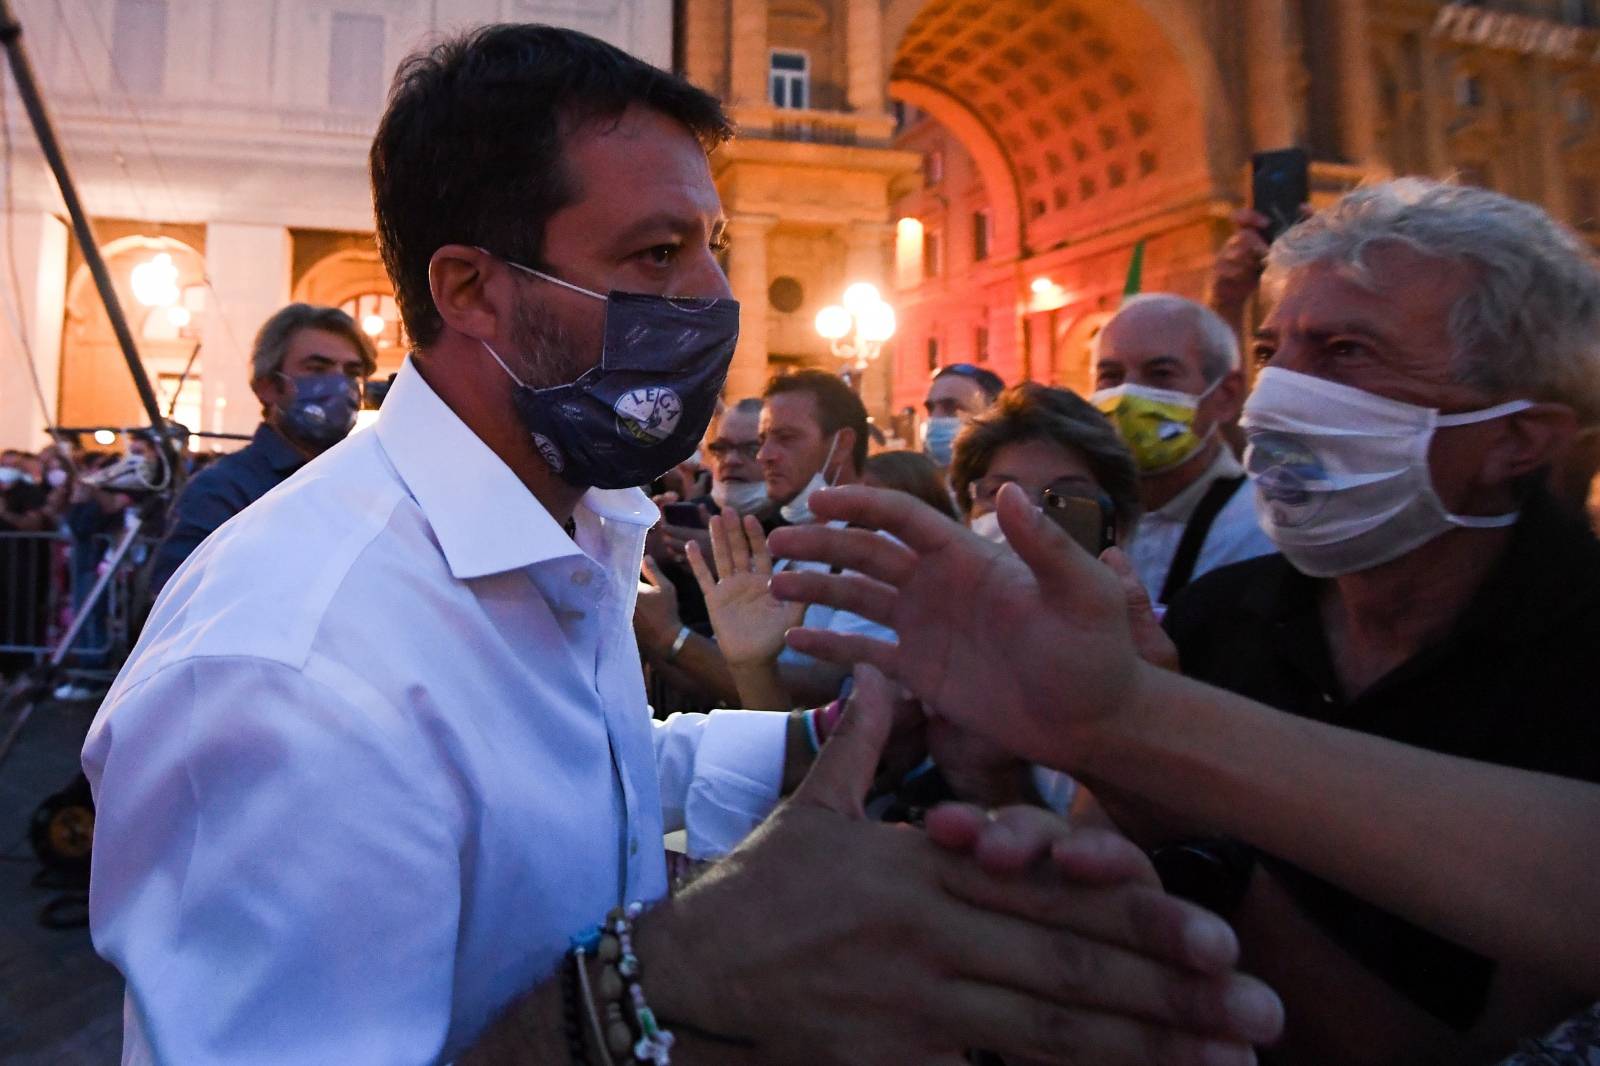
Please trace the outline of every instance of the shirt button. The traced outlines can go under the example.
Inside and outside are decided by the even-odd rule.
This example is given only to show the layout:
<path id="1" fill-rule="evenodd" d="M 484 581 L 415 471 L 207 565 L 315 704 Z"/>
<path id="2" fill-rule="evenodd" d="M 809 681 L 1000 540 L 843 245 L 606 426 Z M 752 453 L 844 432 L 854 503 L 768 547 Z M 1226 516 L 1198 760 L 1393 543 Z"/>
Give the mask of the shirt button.
<path id="1" fill-rule="evenodd" d="M 638 843 L 637 838 L 630 838 L 629 851 L 630 856 L 637 855 L 638 849 Z"/>
<path id="2" fill-rule="evenodd" d="M 586 570 L 576 570 L 572 576 L 572 582 L 579 587 L 585 587 L 590 583 L 592 576 L 590 572 Z"/>

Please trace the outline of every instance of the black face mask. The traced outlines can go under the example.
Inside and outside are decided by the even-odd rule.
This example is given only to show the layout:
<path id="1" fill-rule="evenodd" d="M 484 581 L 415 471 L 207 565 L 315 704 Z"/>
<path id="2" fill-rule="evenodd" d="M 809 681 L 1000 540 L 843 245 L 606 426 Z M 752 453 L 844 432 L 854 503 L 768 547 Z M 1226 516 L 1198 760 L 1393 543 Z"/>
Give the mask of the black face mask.
<path id="1" fill-rule="evenodd" d="M 677 298 L 613 291 L 605 296 L 520 264 L 509 263 L 519 270 L 606 303 L 603 349 L 599 363 L 569 384 L 537 389 L 522 382 L 486 341 L 484 346 L 516 384 L 512 401 L 541 456 L 554 472 L 574 486 L 612 489 L 645 485 L 693 455 L 712 418 L 730 366 L 739 330 L 738 301 L 725 298 Z"/>

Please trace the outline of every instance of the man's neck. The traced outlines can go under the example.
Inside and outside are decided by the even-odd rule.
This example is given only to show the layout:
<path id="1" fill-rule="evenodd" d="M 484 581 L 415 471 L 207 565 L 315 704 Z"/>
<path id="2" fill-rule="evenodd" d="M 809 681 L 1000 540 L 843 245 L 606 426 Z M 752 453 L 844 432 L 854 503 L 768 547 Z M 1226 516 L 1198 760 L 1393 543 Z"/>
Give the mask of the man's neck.
<path id="1" fill-rule="evenodd" d="M 1416 654 L 1447 636 L 1505 553 L 1512 534 L 1511 528 L 1493 529 L 1454 529 L 1413 551 L 1379 567 L 1327 581 L 1321 591 L 1319 607 L 1333 663 L 1347 697 L 1353 697 Z"/>
<path id="2" fill-rule="evenodd" d="M 1139 493 L 1142 506 L 1147 513 L 1164 506 L 1203 476 L 1215 461 L 1223 444 L 1219 436 L 1213 433 L 1207 441 L 1195 454 L 1176 467 L 1158 474 L 1141 476 L 1139 480 Z"/>
<path id="3" fill-rule="evenodd" d="M 285 430 L 285 428 L 269 418 L 266 421 L 268 426 L 292 448 L 299 454 L 304 462 L 308 462 L 320 454 L 323 449 L 314 447 L 299 440 Z"/>
<path id="4" fill-rule="evenodd" d="M 577 504 L 587 490 L 568 483 L 553 472 L 536 451 L 529 434 L 523 429 L 508 392 L 489 375 L 504 373 L 498 367 L 447 352 L 437 356 L 419 352 L 411 358 L 420 376 L 461 421 L 501 459 L 558 524 L 567 525 Z M 449 372 L 441 372 L 442 360 L 451 360 Z"/>

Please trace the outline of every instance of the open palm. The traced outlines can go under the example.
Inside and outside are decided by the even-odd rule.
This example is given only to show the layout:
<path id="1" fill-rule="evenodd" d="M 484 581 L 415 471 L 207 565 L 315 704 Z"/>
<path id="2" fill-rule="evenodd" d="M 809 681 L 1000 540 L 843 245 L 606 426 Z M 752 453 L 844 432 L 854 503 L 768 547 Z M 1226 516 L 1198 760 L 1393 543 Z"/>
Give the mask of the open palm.
<path id="1" fill-rule="evenodd" d="M 1014 551 L 978 538 L 912 497 L 890 491 L 851 487 L 816 495 L 819 517 L 847 520 L 855 528 L 791 527 L 774 533 L 773 549 L 782 556 L 824 562 L 854 573 L 784 572 L 773 578 L 773 593 L 786 600 L 826 604 L 886 624 L 898 634 L 897 645 L 859 636 L 800 630 L 790 635 L 790 643 L 800 651 L 837 663 L 868 661 L 905 685 L 933 713 L 1035 761 L 1069 769 L 1080 730 L 1118 709 L 1131 697 L 1141 668 L 1131 640 L 1122 591 L 1114 575 L 1043 518 L 1021 491 L 1004 492 L 1000 518 Z"/>
<path id="2" fill-rule="evenodd" d="M 768 589 L 774 565 L 758 521 L 748 516 L 742 522 L 734 515 L 717 515 L 710 520 L 710 542 L 716 573 L 711 572 L 696 543 L 688 545 L 687 558 L 703 593 L 718 645 L 730 666 L 755 665 L 773 662 L 783 650 L 785 633 L 803 620 L 804 605 L 779 602 Z"/>

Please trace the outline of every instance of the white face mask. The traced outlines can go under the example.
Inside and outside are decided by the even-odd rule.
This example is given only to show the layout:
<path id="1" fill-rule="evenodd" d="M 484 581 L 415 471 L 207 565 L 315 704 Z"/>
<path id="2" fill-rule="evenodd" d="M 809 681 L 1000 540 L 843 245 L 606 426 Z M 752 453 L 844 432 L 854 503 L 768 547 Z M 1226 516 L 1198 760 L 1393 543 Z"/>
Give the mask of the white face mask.
<path id="1" fill-rule="evenodd" d="M 997 512 L 991 511 L 978 516 L 970 521 L 969 528 L 971 532 L 985 540 L 1000 544 L 1009 544 L 1001 528 Z"/>
<path id="2" fill-rule="evenodd" d="M 49 471 L 46 476 L 46 480 L 49 486 L 53 488 L 58 488 L 67 483 L 69 476 L 67 471 L 63 469 L 55 468 Z"/>
<path id="3" fill-rule="evenodd" d="M 720 509 L 742 515 L 749 515 L 766 505 L 769 501 L 765 483 L 760 481 L 728 481 L 714 480 L 711 492 L 712 499 Z"/>
<path id="4" fill-rule="evenodd" d="M 1240 420 L 1249 442 L 1244 461 L 1255 490 L 1258 518 L 1267 535 L 1298 570 L 1313 577 L 1334 577 L 1369 569 L 1401 557 L 1455 527 L 1494 528 L 1515 524 L 1520 513 L 1470 517 L 1449 513 L 1433 488 L 1427 456 L 1435 430 L 1503 417 L 1532 407 L 1530 401 L 1515 401 L 1479 411 L 1449 415 L 1294 371 L 1268 367 L 1261 372 Z"/>
<path id="5" fill-rule="evenodd" d="M 823 463 L 802 491 L 791 501 L 780 508 L 780 514 L 784 521 L 792 525 L 808 524 L 814 520 L 809 505 L 809 499 L 814 492 L 831 486 L 832 482 L 825 476 L 833 458 L 839 439 L 837 431 L 833 437 Z"/>
<path id="6" fill-rule="evenodd" d="M 10 486 L 19 482 L 22 480 L 22 472 L 20 469 L 8 467 L 0 467 L 0 487 Z"/>

